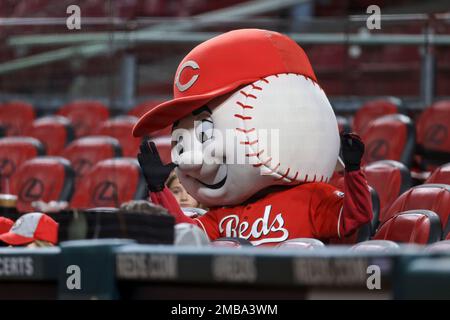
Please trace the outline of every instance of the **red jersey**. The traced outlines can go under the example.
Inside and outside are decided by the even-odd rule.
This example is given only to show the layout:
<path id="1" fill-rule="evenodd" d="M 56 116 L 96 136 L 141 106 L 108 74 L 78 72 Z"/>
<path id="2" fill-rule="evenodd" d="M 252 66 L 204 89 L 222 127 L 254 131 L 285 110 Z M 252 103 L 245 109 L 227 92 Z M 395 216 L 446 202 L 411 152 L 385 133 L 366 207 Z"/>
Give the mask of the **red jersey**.
<path id="1" fill-rule="evenodd" d="M 223 237 L 237 237 L 247 239 L 256 245 L 282 242 L 289 239 L 298 238 L 326 238 L 338 235 L 338 222 L 343 204 L 343 193 L 332 186 L 324 183 L 307 183 L 286 190 L 273 193 L 245 206 L 224 207 L 210 210 L 207 214 L 196 219 L 211 239 Z"/>
<path id="2" fill-rule="evenodd" d="M 211 209 L 205 215 L 198 218 L 192 219 L 184 215 L 167 187 L 161 192 L 151 194 L 152 202 L 165 206 L 175 217 L 177 223 L 186 222 L 198 225 L 205 231 L 211 240 L 223 237 L 236 237 L 248 239 L 255 245 L 273 245 L 294 238 L 310 238 L 327 239 L 345 236 L 361 225 L 371 220 L 372 216 L 370 195 L 363 171 L 356 171 L 345 174 L 345 194 L 333 186 L 325 183 L 305 183 L 285 190 L 272 193 L 249 204 Z"/>

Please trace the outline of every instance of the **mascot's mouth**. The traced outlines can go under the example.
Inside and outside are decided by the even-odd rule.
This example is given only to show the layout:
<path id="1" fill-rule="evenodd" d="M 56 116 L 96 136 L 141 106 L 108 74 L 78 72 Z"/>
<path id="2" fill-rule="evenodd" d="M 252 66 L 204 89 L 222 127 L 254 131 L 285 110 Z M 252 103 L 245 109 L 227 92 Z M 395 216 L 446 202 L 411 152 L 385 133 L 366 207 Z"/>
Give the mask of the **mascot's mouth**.
<path id="1" fill-rule="evenodd" d="M 218 189 L 222 187 L 225 183 L 227 178 L 227 174 L 222 180 L 215 184 L 210 185 L 203 182 L 197 179 L 194 179 L 198 182 L 204 186 L 211 189 Z"/>

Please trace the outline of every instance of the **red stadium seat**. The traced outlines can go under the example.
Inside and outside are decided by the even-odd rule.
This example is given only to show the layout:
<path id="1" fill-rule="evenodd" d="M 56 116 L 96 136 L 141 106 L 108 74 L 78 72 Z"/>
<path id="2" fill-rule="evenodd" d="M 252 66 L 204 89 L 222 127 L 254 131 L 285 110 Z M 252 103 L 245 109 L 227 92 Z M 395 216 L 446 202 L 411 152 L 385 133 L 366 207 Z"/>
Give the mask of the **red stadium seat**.
<path id="1" fill-rule="evenodd" d="M 224 238 L 219 238 L 211 242 L 210 245 L 216 247 L 220 247 L 239 248 L 245 246 L 252 246 L 252 243 L 248 240 L 242 238 L 226 237 L 222 237 Z"/>
<path id="2" fill-rule="evenodd" d="M 139 151 L 139 147 L 141 140 L 140 138 L 137 138 L 132 135 L 132 130 L 138 119 L 132 116 L 122 116 L 112 119 L 108 120 L 102 123 L 97 133 L 100 135 L 110 136 L 116 138 L 120 143 L 122 148 L 123 156 L 126 157 L 136 157 Z"/>
<path id="3" fill-rule="evenodd" d="M 35 120 L 26 132 L 27 136 L 33 137 L 41 141 L 45 147 L 46 155 L 60 155 L 65 146 L 74 139 L 74 130 L 69 119 L 62 116 L 46 116 Z"/>
<path id="4" fill-rule="evenodd" d="M 430 184 L 446 184 L 450 185 L 450 163 L 441 166 L 434 170 L 430 177 L 425 181 L 425 183 Z"/>
<path id="5" fill-rule="evenodd" d="M 62 156 L 71 161 L 71 162 L 76 174 L 77 185 L 87 172 L 99 161 L 111 158 L 121 157 L 122 154 L 120 144 L 118 140 L 114 138 L 105 136 L 90 136 L 75 140 L 64 149 Z"/>
<path id="6" fill-rule="evenodd" d="M 0 104 L 0 125 L 4 131 L 6 136 L 19 136 L 23 135 L 28 126 L 31 125 L 35 118 L 35 113 L 32 105 L 24 102 L 18 101 L 14 101 Z"/>
<path id="7" fill-rule="evenodd" d="M 355 251 L 360 252 L 360 251 L 367 252 L 388 252 L 397 250 L 400 248 L 398 244 L 392 241 L 388 240 L 369 240 L 367 241 L 361 242 L 354 245 L 350 248 L 351 251 Z"/>
<path id="8" fill-rule="evenodd" d="M 446 236 L 450 230 L 449 229 L 450 201 L 450 186 L 443 184 L 426 184 L 414 187 L 405 192 L 397 199 L 394 202 L 386 212 L 385 210 L 385 215 L 381 221 L 383 222 L 400 212 L 408 210 L 419 210 L 421 209 L 433 211 L 439 216 L 442 224 L 443 235 Z"/>
<path id="9" fill-rule="evenodd" d="M 408 167 L 410 166 L 415 145 L 414 128 L 411 119 L 406 115 L 396 115 L 383 116 L 371 122 L 361 137 L 365 144 L 366 148 L 363 160 L 365 164 L 381 160 L 393 160 L 400 161 Z"/>
<path id="10" fill-rule="evenodd" d="M 290 249 L 301 250 L 312 250 L 325 247 L 324 243 L 321 241 L 317 239 L 309 238 L 299 238 L 295 239 L 292 239 L 285 241 L 281 243 L 276 246 L 278 248 Z"/>
<path id="11" fill-rule="evenodd" d="M 388 160 L 383 160 L 369 164 L 363 168 L 369 185 L 377 191 L 380 203 L 380 220 L 383 220 L 385 212 L 398 197 L 412 186 L 412 182 L 411 175 L 407 167 L 398 161 Z"/>
<path id="12" fill-rule="evenodd" d="M 132 200 L 143 199 L 148 196 L 145 181 L 142 175 L 138 161 L 131 158 L 119 158 L 115 159 L 109 159 L 101 161 L 94 166 L 86 175 L 77 188 L 70 204 L 72 208 L 76 208 L 83 209 L 97 207 L 119 207 L 122 203 Z"/>
<path id="13" fill-rule="evenodd" d="M 34 138 L 28 137 L 6 137 L 0 139 L 0 165 L 1 193 L 6 193 L 10 192 L 11 184 L 18 167 L 25 161 L 41 155 L 45 155 L 45 150 L 43 145 L 39 141 Z"/>
<path id="14" fill-rule="evenodd" d="M 388 115 L 399 113 L 399 109 L 401 102 L 398 98 L 389 98 L 387 99 L 381 99 L 369 101 L 362 105 L 356 112 L 353 121 L 353 130 L 360 135 L 364 134 L 370 122 L 378 118 L 383 116 Z"/>
<path id="15" fill-rule="evenodd" d="M 442 234 L 439 216 L 433 212 L 428 210 L 411 210 L 396 214 L 382 223 L 373 238 L 375 240 L 390 240 L 395 242 L 406 243 L 427 244 L 435 242 L 440 240 Z"/>
<path id="16" fill-rule="evenodd" d="M 70 119 L 72 123 L 75 130 L 75 134 L 76 138 L 77 138 L 94 134 L 98 127 L 99 123 L 103 122 L 109 118 L 109 111 L 107 107 L 100 102 L 96 101 L 91 101 L 87 100 L 85 101 L 76 101 L 69 103 L 65 105 L 58 111 L 58 115 L 64 116 Z"/>
<path id="17" fill-rule="evenodd" d="M 450 101 L 447 100 L 434 103 L 423 111 L 416 124 L 418 151 L 421 157 L 421 165 L 424 170 L 431 170 L 440 165 L 450 162 Z"/>
<path id="18" fill-rule="evenodd" d="M 37 157 L 23 163 L 18 169 L 14 179 L 12 193 L 18 196 L 17 209 L 20 212 L 28 212 L 33 211 L 32 202 L 40 200 L 46 202 L 54 200 L 69 201 L 73 191 L 74 181 L 74 173 L 68 160 L 60 157 Z"/>

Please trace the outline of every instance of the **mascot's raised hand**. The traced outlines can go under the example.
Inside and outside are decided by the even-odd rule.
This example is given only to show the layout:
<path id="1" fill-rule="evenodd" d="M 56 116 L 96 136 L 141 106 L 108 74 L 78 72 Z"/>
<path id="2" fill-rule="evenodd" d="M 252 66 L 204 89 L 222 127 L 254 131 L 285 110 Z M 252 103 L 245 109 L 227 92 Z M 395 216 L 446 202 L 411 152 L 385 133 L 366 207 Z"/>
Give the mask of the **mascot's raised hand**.
<path id="1" fill-rule="evenodd" d="M 140 152 L 137 156 L 145 178 L 147 183 L 147 186 L 150 192 L 158 192 L 163 190 L 165 186 L 166 181 L 172 171 L 176 166 L 175 164 L 171 163 L 164 165 L 161 160 L 158 151 L 154 142 L 144 139 L 140 146 Z"/>
<path id="2" fill-rule="evenodd" d="M 343 161 L 345 165 L 345 170 L 348 172 L 355 171 L 360 169 L 361 162 L 364 152 L 365 148 L 364 144 L 361 139 L 357 134 L 353 133 L 342 133 L 341 136 L 341 144 Z"/>

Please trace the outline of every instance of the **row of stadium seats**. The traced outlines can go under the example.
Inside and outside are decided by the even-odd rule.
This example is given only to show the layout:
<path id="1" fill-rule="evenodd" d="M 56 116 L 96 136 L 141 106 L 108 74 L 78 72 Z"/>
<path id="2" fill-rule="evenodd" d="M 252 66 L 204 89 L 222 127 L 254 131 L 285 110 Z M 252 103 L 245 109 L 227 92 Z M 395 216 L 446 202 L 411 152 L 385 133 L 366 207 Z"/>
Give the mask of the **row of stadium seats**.
<path id="1" fill-rule="evenodd" d="M 330 243 L 339 244 L 354 243 L 372 238 L 390 238 L 390 232 L 399 228 L 396 234 L 402 234 L 397 240 L 407 242 L 425 242 L 447 236 L 449 229 L 450 199 L 450 163 L 439 168 L 431 175 L 427 184 L 419 185 L 411 188 L 411 179 L 405 166 L 395 161 L 382 161 L 363 167 L 369 183 L 373 187 L 374 203 L 374 219 L 371 224 L 360 229 L 357 233 L 344 239 L 337 239 Z M 32 201 L 42 200 L 46 201 L 55 200 L 69 201 L 72 208 L 117 207 L 123 202 L 133 199 L 141 199 L 146 197 L 145 185 L 137 161 L 133 158 L 117 158 L 101 160 L 90 169 L 84 171 L 79 167 L 81 178 L 76 179 L 76 172 L 72 169 L 71 162 L 61 157 L 52 157 L 38 156 L 22 163 L 14 174 L 11 186 L 6 184 L 5 188 L 10 188 L 10 192 L 18 196 L 18 209 L 22 212 L 32 211 Z M 0 139 L 0 147 L 5 140 L 24 140 L 23 144 L 29 143 L 29 149 L 34 149 L 37 154 L 39 142 L 32 138 L 19 138 L 10 137 Z M 104 140 L 106 146 L 110 138 L 98 137 L 87 137 L 79 140 Z M 4 156 L 10 156 L 20 148 L 9 148 Z M 73 154 L 77 160 L 90 153 L 82 152 Z M 114 153 L 117 143 L 109 144 L 110 152 Z M 425 237 L 414 228 L 425 228 Z M 403 211 L 418 210 L 403 215 Z M 100 150 L 93 141 L 94 150 Z M 426 224 L 416 222 L 426 220 Z M 342 184 L 342 178 L 337 182 Z"/>
<path id="2" fill-rule="evenodd" d="M 429 171 L 444 163 L 450 162 L 450 137 L 447 132 L 450 121 L 450 101 L 443 101 L 437 102 L 425 109 L 414 124 L 413 120 L 407 116 L 398 99 L 386 99 L 369 101 L 356 112 L 351 125 L 349 120 L 341 116 L 337 117 L 340 130 L 353 130 L 361 136 L 366 145 L 364 163 L 369 163 L 380 160 L 395 160 L 400 161 L 415 172 Z M 158 101 L 150 101 L 139 104 L 125 115 L 109 119 L 110 115 L 108 108 L 98 101 L 75 101 L 65 105 L 57 111 L 56 115 L 35 119 L 35 112 L 30 104 L 19 102 L 11 102 L 0 105 L 0 125 L 7 136 L 31 136 L 40 140 L 47 147 L 46 155 L 59 155 L 63 147 L 73 139 L 93 135 L 106 135 L 114 137 L 121 142 L 124 156 L 135 157 L 140 140 L 131 136 L 131 130 L 139 116 L 157 105 Z M 152 136 L 170 135 L 170 128 L 165 128 Z"/>
<path id="3" fill-rule="evenodd" d="M 17 196 L 17 210 L 21 213 L 36 211 L 32 204 L 37 201 L 68 201 L 71 208 L 82 209 L 97 207 L 118 207 L 124 202 L 135 199 L 145 199 L 147 195 L 146 185 L 137 160 L 133 158 L 116 158 L 103 160 L 94 165 L 81 180 L 77 182 L 75 173 L 69 160 L 61 157 L 47 156 L 40 156 L 24 162 L 17 170 L 14 176 L 9 193 Z"/>
<path id="4" fill-rule="evenodd" d="M 41 119 L 36 118 L 36 111 L 31 104 L 21 101 L 11 101 L 0 104 L 0 126 L 5 136 L 22 136 L 41 128 L 42 126 L 46 126 L 47 130 L 52 130 L 51 125 L 56 126 L 57 124 L 71 127 L 69 137 L 79 138 L 85 136 L 98 134 L 102 130 L 108 130 L 99 128 L 99 124 L 104 123 L 111 117 L 110 110 L 102 102 L 91 100 L 78 100 L 69 103 L 61 107 L 54 115 L 60 117 L 45 117 Z M 157 105 L 160 102 L 152 100 L 140 103 L 126 113 L 127 117 L 112 118 L 124 126 L 127 120 L 131 122 L 145 113 Z M 114 122 L 111 124 L 106 122 L 105 126 L 112 125 L 120 126 Z M 161 136 L 161 132 L 156 134 Z M 166 128 L 165 135 L 168 132 Z M 113 129 L 119 130 L 117 127 Z"/>
<path id="5" fill-rule="evenodd" d="M 407 167 L 401 163 L 393 160 L 382 160 L 363 166 L 363 170 L 365 173 L 368 183 L 376 192 L 379 203 L 380 218 L 385 216 L 389 208 L 398 197 L 413 186 L 411 174 Z M 448 163 L 435 169 L 429 177 L 425 180 L 425 184 L 450 184 L 450 164 Z M 330 183 L 338 188 L 343 189 L 344 187 L 344 177 L 339 175 L 334 175 Z M 420 185 L 416 188 L 419 188 L 424 185 Z"/>
<path id="6" fill-rule="evenodd" d="M 400 229 L 394 233 L 401 236 L 396 240 L 403 242 L 426 243 L 428 240 L 432 242 L 448 235 L 450 230 L 450 163 L 441 166 L 434 171 L 424 184 L 413 186 L 410 172 L 402 163 L 390 160 L 391 161 L 378 161 L 363 167 L 368 183 L 372 188 L 373 197 L 372 197 L 374 217 L 371 223 L 361 228 L 355 233 L 347 238 L 331 240 L 331 244 L 350 244 L 367 240 L 371 238 L 376 239 L 390 237 L 390 233 L 398 228 Z M 342 176 L 330 182 L 339 188 L 343 188 L 344 182 Z M 427 221 L 423 227 L 419 222 L 423 220 Z M 419 232 L 414 228 L 420 228 L 426 228 Z M 425 233 L 424 238 L 421 232 Z"/>
<path id="7" fill-rule="evenodd" d="M 359 134 L 366 145 L 366 150 L 363 162 L 368 163 L 380 160 L 396 160 L 417 171 L 429 171 L 444 163 L 450 162 L 450 137 L 448 133 L 450 121 L 450 101 L 442 101 L 434 103 L 423 111 L 415 122 L 405 114 L 405 110 L 401 108 L 399 100 L 374 100 L 363 105 L 355 114 L 352 125 L 348 119 L 341 116 L 337 118 L 340 130 L 353 131 Z"/>
<path id="8" fill-rule="evenodd" d="M 140 142 L 140 140 L 134 138 L 126 140 L 129 134 L 129 132 L 119 130 L 111 132 L 110 136 L 88 136 L 74 140 L 58 152 L 45 153 L 48 149 L 52 150 L 60 139 L 60 136 L 49 135 L 46 146 L 34 137 L 10 137 L 0 138 L 0 158 L 1 192 L 7 191 L 10 187 L 9 183 L 15 180 L 15 174 L 20 165 L 26 161 L 38 156 L 60 156 L 69 160 L 72 167 L 75 171 L 77 184 L 83 178 L 86 173 L 97 163 L 102 160 L 113 158 L 124 157 L 136 158 Z M 162 160 L 168 162 L 170 159 L 170 137 L 158 137 L 153 139 L 160 153 Z"/>

